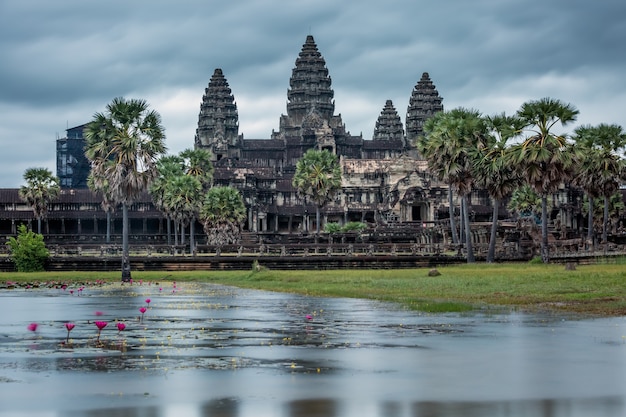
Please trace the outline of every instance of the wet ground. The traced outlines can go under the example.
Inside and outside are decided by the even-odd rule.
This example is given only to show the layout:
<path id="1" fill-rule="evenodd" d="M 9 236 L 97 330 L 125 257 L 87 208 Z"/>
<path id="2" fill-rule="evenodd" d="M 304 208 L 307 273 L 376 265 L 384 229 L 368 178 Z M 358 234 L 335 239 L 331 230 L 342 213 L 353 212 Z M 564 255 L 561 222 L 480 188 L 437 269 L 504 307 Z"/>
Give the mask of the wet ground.
<path id="1" fill-rule="evenodd" d="M 558 315 L 493 314 L 485 311 L 468 314 L 431 315 L 403 310 L 395 305 L 361 300 L 317 298 L 236 289 L 212 285 L 168 282 L 47 289 L 0 290 L 0 417 L 9 416 L 228 417 L 269 416 L 300 417 L 326 416 L 393 417 L 444 416 L 484 417 L 495 416 L 626 416 L 626 318 L 580 320 Z M 99 336 L 96 321 L 107 322 Z M 76 324 L 69 334 L 64 324 Z M 123 323 L 126 327 L 120 332 L 116 323 Z"/>

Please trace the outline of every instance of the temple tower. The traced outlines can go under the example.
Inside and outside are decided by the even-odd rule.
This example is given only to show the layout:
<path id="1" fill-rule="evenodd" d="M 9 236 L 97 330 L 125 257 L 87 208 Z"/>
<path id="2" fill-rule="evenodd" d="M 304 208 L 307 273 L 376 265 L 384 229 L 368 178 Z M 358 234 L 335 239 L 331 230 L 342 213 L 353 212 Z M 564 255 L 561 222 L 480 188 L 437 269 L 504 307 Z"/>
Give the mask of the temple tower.
<path id="1" fill-rule="evenodd" d="M 416 139 L 423 134 L 423 125 L 425 121 L 437 112 L 443 111 L 442 99 L 429 77 L 428 73 L 424 72 L 420 80 L 413 89 L 410 99 L 406 117 L 406 145 L 408 149 L 415 149 L 414 143 Z"/>
<path id="2" fill-rule="evenodd" d="M 308 35 L 300 53 L 296 60 L 289 83 L 290 87 L 287 94 L 287 115 L 282 115 L 280 121 L 280 132 L 272 134 L 274 136 L 291 137 L 300 136 L 303 123 L 311 125 L 312 120 L 320 120 L 330 124 L 334 111 L 334 92 L 331 87 L 331 79 L 324 59 L 318 49 L 313 37 Z"/>
<path id="3" fill-rule="evenodd" d="M 383 109 L 376 122 L 373 138 L 373 140 L 381 140 L 385 141 L 394 140 L 400 140 L 404 145 L 405 141 L 404 130 L 401 119 L 396 110 L 391 100 L 387 100 Z"/>
<path id="4" fill-rule="evenodd" d="M 202 100 L 195 140 L 195 148 L 205 148 L 211 150 L 215 161 L 225 157 L 238 159 L 240 155 L 238 127 L 239 129 L 237 107 L 229 85 L 223 74 L 222 70 L 218 68 L 214 71 Z"/>

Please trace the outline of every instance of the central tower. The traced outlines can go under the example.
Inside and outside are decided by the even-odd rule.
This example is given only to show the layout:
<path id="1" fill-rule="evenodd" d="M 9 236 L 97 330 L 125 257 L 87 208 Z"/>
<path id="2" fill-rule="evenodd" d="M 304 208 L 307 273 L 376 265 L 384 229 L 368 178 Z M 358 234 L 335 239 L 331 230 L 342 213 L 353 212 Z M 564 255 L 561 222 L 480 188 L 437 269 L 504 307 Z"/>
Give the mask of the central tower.
<path id="1" fill-rule="evenodd" d="M 300 53 L 296 60 L 289 83 L 290 87 L 287 93 L 287 115 L 282 115 L 280 119 L 280 131 L 273 133 L 273 137 L 294 137 L 302 135 L 303 124 L 306 127 L 312 124 L 321 124 L 332 125 L 335 107 L 333 98 L 334 92 L 331 87 L 331 79 L 324 59 L 319 51 L 312 35 L 308 35 Z"/>

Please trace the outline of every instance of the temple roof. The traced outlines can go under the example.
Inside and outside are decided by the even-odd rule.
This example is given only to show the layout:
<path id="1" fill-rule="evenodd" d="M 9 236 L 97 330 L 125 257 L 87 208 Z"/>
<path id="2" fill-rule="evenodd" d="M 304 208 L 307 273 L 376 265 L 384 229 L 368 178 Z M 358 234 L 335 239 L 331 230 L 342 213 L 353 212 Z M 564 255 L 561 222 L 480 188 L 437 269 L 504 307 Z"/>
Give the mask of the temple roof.
<path id="1" fill-rule="evenodd" d="M 399 140 L 404 142 L 404 131 L 401 119 L 396 110 L 391 100 L 387 100 L 383 109 L 376 123 L 373 138 L 373 140 L 378 141 Z"/>
<path id="2" fill-rule="evenodd" d="M 406 135 L 408 143 L 413 143 L 415 139 L 423 134 L 423 122 L 437 112 L 443 111 L 442 99 L 428 75 L 425 71 L 412 92 L 410 99 L 406 117 Z"/>
<path id="3" fill-rule="evenodd" d="M 287 114 L 294 126 L 299 126 L 306 115 L 315 109 L 325 120 L 330 120 L 334 112 L 334 92 L 331 88 L 331 81 L 325 61 L 318 49 L 313 37 L 308 35 L 292 71 L 288 93 Z"/>

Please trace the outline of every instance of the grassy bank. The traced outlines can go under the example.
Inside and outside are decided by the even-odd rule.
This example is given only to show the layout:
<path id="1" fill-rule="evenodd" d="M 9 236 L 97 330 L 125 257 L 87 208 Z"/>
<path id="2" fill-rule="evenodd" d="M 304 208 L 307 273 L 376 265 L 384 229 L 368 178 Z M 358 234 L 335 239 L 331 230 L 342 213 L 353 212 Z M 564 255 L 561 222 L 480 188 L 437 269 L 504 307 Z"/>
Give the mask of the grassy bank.
<path id="1" fill-rule="evenodd" d="M 568 271 L 561 265 L 501 264 L 490 265 L 482 264 L 454 266 L 439 268 L 440 276 L 429 277 L 427 269 L 387 270 L 277 271 L 221 271 L 133 272 L 133 280 L 138 281 L 189 281 L 210 282 L 239 287 L 322 296 L 365 298 L 400 303 L 412 309 L 434 312 L 460 311 L 486 307 L 509 307 L 527 310 L 555 310 L 605 316 L 626 315 L 626 264 L 611 264 L 579 266 L 573 271 Z M 81 272 L 45 273 L 0 273 L 0 282 L 33 283 L 55 281 L 83 283 L 99 280 L 118 282 L 121 273 Z"/>

